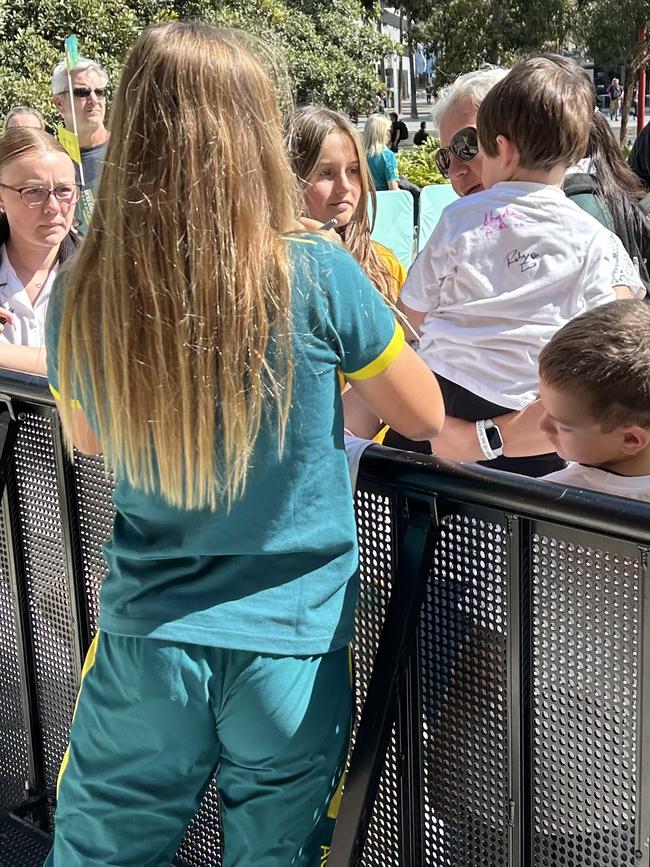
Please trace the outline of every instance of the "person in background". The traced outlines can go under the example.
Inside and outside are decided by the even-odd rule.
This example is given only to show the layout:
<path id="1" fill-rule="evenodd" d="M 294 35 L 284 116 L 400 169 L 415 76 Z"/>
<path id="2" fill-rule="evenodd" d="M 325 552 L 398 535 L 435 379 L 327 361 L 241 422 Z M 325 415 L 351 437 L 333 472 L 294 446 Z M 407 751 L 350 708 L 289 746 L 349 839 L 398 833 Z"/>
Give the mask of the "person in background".
<path id="1" fill-rule="evenodd" d="M 100 598 L 99 631 L 88 654 L 67 750 L 59 774 L 55 837 L 46 867 L 119 863 L 121 867 L 169 864 L 216 770 L 224 838 L 223 867 L 316 867 L 329 849 L 338 788 L 347 755 L 352 703 L 347 651 L 354 632 L 358 554 L 337 372 L 342 371 L 374 410 L 415 435 L 434 436 L 443 421 L 442 403 L 435 378 L 410 348 L 390 309 L 344 246 L 298 227 L 299 188 L 288 162 L 275 86 L 261 64 L 272 61 L 263 42 L 203 23 L 174 21 L 148 28 L 137 39 L 126 61 L 112 111 L 119 138 L 110 141 L 92 226 L 73 266 L 57 281 L 47 321 L 48 375 L 67 441 L 87 453 L 102 453 L 115 478 L 115 519 Z"/>
<path id="2" fill-rule="evenodd" d="M 623 91 L 618 78 L 613 78 L 611 83 L 607 89 L 607 92 L 610 98 L 610 117 L 613 121 L 617 121 L 620 116 L 621 102 Z"/>
<path id="3" fill-rule="evenodd" d="M 497 418 L 513 410 L 522 410 L 537 397 L 537 359 L 543 346 L 563 324 L 588 308 L 611 301 L 617 296 L 646 295 L 640 276 L 617 237 L 567 199 L 561 188 L 566 171 L 586 151 L 593 109 L 592 88 L 578 64 L 556 63 L 553 56 L 536 56 L 518 64 L 488 92 L 479 109 L 478 122 L 484 191 L 449 204 L 408 276 L 399 301 L 412 326 L 421 333 L 419 352 L 438 376 L 449 415 L 477 422 L 477 435 L 490 466 L 537 477 L 558 468 L 558 456 L 551 454 L 505 459 Z M 400 437 L 388 435 L 384 443 L 404 447 Z M 408 445 L 430 453 L 435 443 Z"/>
<path id="4" fill-rule="evenodd" d="M 59 267 L 74 251 L 80 242 L 72 230 L 75 206 L 79 193 L 72 161 L 58 142 L 43 130 L 16 128 L 7 131 L 0 139 L 0 317 L 6 323 L 0 337 L 0 366 L 24 372 L 45 375 L 45 320 L 53 283 Z"/>
<path id="5" fill-rule="evenodd" d="M 630 167 L 640 180 L 646 192 L 650 191 L 650 123 L 647 123 L 636 138 L 632 147 L 629 158 L 629 163 Z"/>
<path id="6" fill-rule="evenodd" d="M 407 140 L 409 136 L 408 129 L 405 123 L 401 120 L 396 112 L 390 112 L 389 115 L 391 122 L 390 138 L 389 145 L 390 149 L 393 153 L 397 153 L 399 149 L 399 143 L 402 141 Z"/>
<path id="7" fill-rule="evenodd" d="M 43 117 L 39 111 L 33 108 L 22 105 L 11 107 L 4 120 L 2 129 L 3 133 L 9 129 L 18 127 L 45 130 L 45 125 Z"/>
<path id="8" fill-rule="evenodd" d="M 540 398 L 544 412 L 539 424 L 560 455 L 571 463 L 564 469 L 546 476 L 548 481 L 650 502 L 650 307 L 639 300 L 616 301 L 587 312 L 571 321 L 557 332 L 541 353 L 539 358 Z"/>
<path id="9" fill-rule="evenodd" d="M 106 73 L 98 63 L 85 57 L 80 57 L 78 63 L 70 74 L 72 85 L 72 101 L 69 93 L 65 60 L 58 64 L 53 71 L 51 82 L 53 104 L 61 116 L 66 130 L 73 131 L 73 112 L 76 118 L 85 188 L 91 190 L 94 200 L 106 152 L 109 134 L 105 124 L 108 77 Z M 77 209 L 76 217 L 79 223 L 79 231 L 85 235 L 87 228 L 87 214 L 80 204 Z"/>
<path id="10" fill-rule="evenodd" d="M 429 138 L 429 134 L 426 130 L 426 121 L 421 121 L 419 130 L 415 133 L 413 141 L 415 146 L 419 146 L 425 143 Z"/>
<path id="11" fill-rule="evenodd" d="M 641 182 L 625 161 L 610 125 L 602 113 L 596 111 L 592 116 L 587 155 L 568 171 L 562 188 L 568 197 L 618 236 L 630 257 L 636 264 L 646 288 L 650 292 L 650 273 L 647 265 L 650 260 L 650 219 L 641 204 L 646 194 Z"/>
<path id="12" fill-rule="evenodd" d="M 290 152 L 293 169 L 303 188 L 305 205 L 305 215 L 311 222 L 307 224 L 313 230 L 333 219 L 337 220 L 335 231 L 377 288 L 388 301 L 395 302 L 406 276 L 406 269 L 388 248 L 370 239 L 372 228 L 368 212 L 368 202 L 370 198 L 373 215 L 376 211 L 376 199 L 359 134 L 343 116 L 329 109 L 307 106 L 297 110 L 291 123 Z"/>
<path id="13" fill-rule="evenodd" d="M 399 174 L 395 154 L 389 149 L 388 144 L 391 128 L 391 122 L 385 115 L 373 114 L 366 121 L 363 133 L 363 139 L 367 161 L 377 191 L 394 190 L 399 189 Z"/>

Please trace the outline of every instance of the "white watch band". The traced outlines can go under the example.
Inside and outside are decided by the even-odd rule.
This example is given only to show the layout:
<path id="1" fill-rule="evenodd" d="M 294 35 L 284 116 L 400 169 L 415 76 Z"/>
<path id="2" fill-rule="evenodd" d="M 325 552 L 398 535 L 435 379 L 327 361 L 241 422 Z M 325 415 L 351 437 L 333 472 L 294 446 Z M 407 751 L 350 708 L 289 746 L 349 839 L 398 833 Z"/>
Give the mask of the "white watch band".
<path id="1" fill-rule="evenodd" d="M 503 448 L 493 449 L 490 445 L 486 431 L 486 426 L 497 428 L 492 420 L 488 419 L 486 420 L 480 420 L 476 422 L 476 431 L 479 444 L 487 460 L 493 460 L 502 455 L 503 453 Z"/>

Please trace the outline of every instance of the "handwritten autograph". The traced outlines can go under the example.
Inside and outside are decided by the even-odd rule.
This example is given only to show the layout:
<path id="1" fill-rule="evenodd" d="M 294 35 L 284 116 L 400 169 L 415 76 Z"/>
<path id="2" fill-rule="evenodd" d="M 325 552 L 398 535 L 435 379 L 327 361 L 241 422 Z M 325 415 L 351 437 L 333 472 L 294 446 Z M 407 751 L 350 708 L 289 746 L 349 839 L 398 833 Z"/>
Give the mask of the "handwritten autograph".
<path id="1" fill-rule="evenodd" d="M 518 265 L 522 273 L 537 267 L 540 256 L 537 252 L 523 253 L 516 249 L 515 249 L 506 254 L 506 260 L 507 266 Z"/>
<path id="2" fill-rule="evenodd" d="M 520 228 L 524 225 L 518 219 L 515 213 L 508 207 L 506 207 L 498 211 L 492 210 L 484 214 L 484 219 L 481 228 L 487 238 L 492 237 L 504 230 L 514 228 Z"/>

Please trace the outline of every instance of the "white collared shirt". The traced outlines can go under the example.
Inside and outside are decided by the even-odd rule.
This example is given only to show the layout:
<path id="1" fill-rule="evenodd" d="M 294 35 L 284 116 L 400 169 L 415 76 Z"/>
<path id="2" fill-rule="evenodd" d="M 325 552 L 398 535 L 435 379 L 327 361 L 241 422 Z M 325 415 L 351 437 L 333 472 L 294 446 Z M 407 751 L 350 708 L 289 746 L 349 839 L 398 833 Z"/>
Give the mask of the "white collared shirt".
<path id="1" fill-rule="evenodd" d="M 0 246 L 0 305 L 6 309 L 13 308 L 14 314 L 14 325 L 6 324 L 0 336 L 0 342 L 16 345 L 39 347 L 45 345 L 45 324 L 50 295 L 58 267 L 55 265 L 50 272 L 38 296 L 33 304 L 9 260 L 5 245 Z"/>

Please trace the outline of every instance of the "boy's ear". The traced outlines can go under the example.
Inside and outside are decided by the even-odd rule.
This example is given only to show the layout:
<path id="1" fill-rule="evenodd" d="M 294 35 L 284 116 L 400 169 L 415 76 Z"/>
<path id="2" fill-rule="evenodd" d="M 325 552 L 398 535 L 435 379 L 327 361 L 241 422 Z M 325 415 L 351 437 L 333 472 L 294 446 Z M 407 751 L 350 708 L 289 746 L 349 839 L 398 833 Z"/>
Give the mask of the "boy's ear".
<path id="1" fill-rule="evenodd" d="M 622 447 L 625 454 L 632 456 L 636 454 L 645 448 L 650 444 L 650 431 L 640 426 L 629 426 L 622 429 L 623 434 Z"/>
<path id="2" fill-rule="evenodd" d="M 497 135 L 496 141 L 498 148 L 500 158 L 504 167 L 510 167 L 518 164 L 519 158 L 519 154 L 518 149 L 512 140 L 503 135 Z"/>

